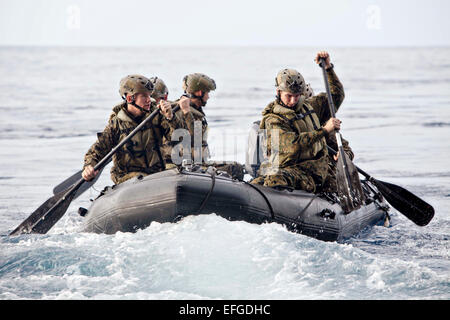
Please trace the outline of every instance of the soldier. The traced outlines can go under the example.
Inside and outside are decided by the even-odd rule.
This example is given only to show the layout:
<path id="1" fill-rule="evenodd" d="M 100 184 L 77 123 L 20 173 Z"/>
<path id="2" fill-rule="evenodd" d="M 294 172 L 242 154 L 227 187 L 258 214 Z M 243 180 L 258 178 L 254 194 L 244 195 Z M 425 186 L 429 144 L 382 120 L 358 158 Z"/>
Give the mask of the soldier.
<path id="1" fill-rule="evenodd" d="M 94 167 L 101 159 L 142 122 L 148 113 L 158 108 L 162 111 L 156 116 L 151 123 L 147 123 L 142 130 L 135 134 L 132 139 L 114 154 L 113 159 L 114 164 L 111 170 L 111 178 L 114 183 L 118 184 L 138 175 L 147 175 L 164 170 L 166 165 L 159 149 L 162 143 L 162 137 L 167 135 L 175 128 L 183 127 L 183 123 L 173 116 L 170 103 L 163 100 L 157 105 L 153 103 L 150 96 L 153 92 L 153 83 L 147 78 L 140 75 L 129 75 L 121 80 L 119 92 L 124 101 L 120 106 L 119 110 L 110 120 L 102 133 L 98 134 L 98 138 L 85 155 L 82 177 L 89 182 L 99 171 L 94 171 Z M 182 113 L 185 114 L 189 112 L 189 106 L 183 106 Z"/>
<path id="2" fill-rule="evenodd" d="M 163 100 L 167 101 L 169 92 L 167 87 L 163 80 L 161 78 L 155 77 L 151 77 L 150 80 L 153 83 L 154 89 L 151 95 L 152 98 L 155 99 L 156 103 L 158 103 L 162 100 Z"/>
<path id="3" fill-rule="evenodd" d="M 260 128 L 267 130 L 267 148 L 269 160 L 261 166 L 261 176 L 253 180 L 252 183 L 273 187 L 290 187 L 296 189 L 300 189 L 310 192 L 315 192 L 321 189 L 328 175 L 328 152 L 326 142 L 326 136 L 330 134 L 335 130 L 339 130 L 341 121 L 330 117 L 327 97 L 325 92 L 307 99 L 304 95 L 306 85 L 302 76 L 298 71 L 291 69 L 283 69 L 276 76 L 276 100 L 270 103 L 264 110 Z M 321 58 L 325 59 L 325 65 L 333 99 L 337 108 L 342 104 L 344 97 L 343 87 L 335 73 L 328 53 L 323 51 L 317 53 L 315 60 L 317 64 Z M 275 135 L 274 140 L 278 137 L 278 146 L 272 144 L 272 135 Z"/>
<path id="4" fill-rule="evenodd" d="M 153 90 L 151 96 L 151 103 L 156 105 L 162 100 L 163 100 L 167 101 L 168 97 L 168 89 L 163 80 L 157 77 L 152 77 L 149 79 L 153 85 Z M 117 115 L 122 108 L 122 106 L 123 102 L 115 106 L 114 106 L 111 114 L 108 121 L 109 122 Z"/>
<path id="5" fill-rule="evenodd" d="M 209 161 L 210 153 L 207 140 L 208 128 L 208 124 L 203 109 L 206 105 L 209 98 L 210 92 L 216 90 L 216 84 L 213 79 L 204 74 L 198 73 L 193 73 L 185 76 L 182 83 L 184 94 L 179 100 L 174 101 L 172 107 L 177 104 L 189 104 L 191 112 L 184 117 L 186 128 L 189 132 L 191 139 L 191 156 L 194 163 L 202 165 L 203 167 L 212 166 L 219 170 L 226 171 L 234 178 L 242 180 L 244 175 L 243 170 L 243 166 L 235 162 L 231 162 L 220 163 Z M 166 168 L 168 169 L 176 167 L 171 158 L 173 149 L 177 143 L 169 140 L 165 142 L 164 148 L 165 152 Z M 183 152 L 178 144 L 176 151 Z M 176 115 L 180 119 L 181 115 L 179 111 Z"/>
<path id="6" fill-rule="evenodd" d="M 185 76 L 183 79 L 183 85 L 184 95 L 179 99 L 172 102 L 172 106 L 185 104 L 191 106 L 190 111 L 185 117 L 185 128 L 189 131 L 191 142 L 190 150 L 193 160 L 199 163 L 202 163 L 204 159 L 208 159 L 210 154 L 207 142 L 207 137 L 208 125 L 203 108 L 207 103 L 210 91 L 214 91 L 216 87 L 215 81 L 206 75 L 199 73 L 196 73 Z M 164 152 L 166 163 L 166 168 L 169 169 L 176 166 L 172 160 L 172 148 L 179 143 L 169 139 L 164 142 Z M 195 134 L 200 135 L 201 143 L 198 147 L 195 143 Z M 183 151 L 181 145 L 177 145 L 177 151 L 181 152 L 180 156 L 181 158 Z M 201 124 L 201 130 L 195 130 L 195 123 Z M 178 112 L 177 111 L 176 116 L 181 119 L 183 115 Z"/>
<path id="7" fill-rule="evenodd" d="M 328 176 L 323 186 L 322 191 L 335 192 L 337 191 L 336 170 L 336 164 L 338 157 L 337 155 L 333 155 L 329 154 L 328 163 Z M 354 154 L 350 146 L 348 141 L 342 137 L 342 142 L 343 148 L 350 160 L 354 160 Z M 326 142 L 328 146 L 337 151 L 338 149 L 336 137 L 334 134 L 326 135 Z M 311 86 L 308 82 L 304 92 L 304 96 L 308 99 L 315 95 Z"/>

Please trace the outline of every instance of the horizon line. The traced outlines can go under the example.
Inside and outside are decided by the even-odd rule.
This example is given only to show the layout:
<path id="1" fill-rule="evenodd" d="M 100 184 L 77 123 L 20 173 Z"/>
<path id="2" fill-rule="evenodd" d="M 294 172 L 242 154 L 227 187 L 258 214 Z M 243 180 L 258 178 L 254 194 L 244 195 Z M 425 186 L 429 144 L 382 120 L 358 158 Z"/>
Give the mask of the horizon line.
<path id="1" fill-rule="evenodd" d="M 404 49 L 413 48 L 450 48 L 450 45 L 443 44 L 427 45 L 375 45 L 286 45 L 282 44 L 272 45 L 262 45 L 258 44 L 248 45 L 235 44 L 205 45 L 177 45 L 173 44 L 155 45 L 89 45 L 59 44 L 0 44 L 0 47 L 4 48 L 9 47 L 38 48 L 221 48 L 225 47 L 248 48 L 315 48 L 319 47 L 338 48 L 352 48 L 357 49 L 362 48 L 373 49 L 377 49 L 406 48 Z"/>

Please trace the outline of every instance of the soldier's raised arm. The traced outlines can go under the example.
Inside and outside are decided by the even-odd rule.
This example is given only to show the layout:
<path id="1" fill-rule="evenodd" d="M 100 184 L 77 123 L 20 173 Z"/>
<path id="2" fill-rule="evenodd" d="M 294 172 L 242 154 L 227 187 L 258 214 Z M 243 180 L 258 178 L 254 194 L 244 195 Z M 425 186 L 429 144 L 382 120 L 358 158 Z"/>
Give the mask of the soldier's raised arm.
<path id="1" fill-rule="evenodd" d="M 334 70 L 334 66 L 331 62 L 328 52 L 322 51 L 318 52 L 315 59 L 316 63 L 320 63 L 320 58 L 325 58 L 325 63 L 326 71 L 328 75 L 328 79 L 331 93 L 336 109 L 339 109 L 345 97 L 344 88 L 342 84 L 336 74 Z M 325 92 L 319 94 L 308 99 L 307 100 L 314 109 L 319 118 L 322 125 L 330 118 L 330 114 L 327 96 Z"/>

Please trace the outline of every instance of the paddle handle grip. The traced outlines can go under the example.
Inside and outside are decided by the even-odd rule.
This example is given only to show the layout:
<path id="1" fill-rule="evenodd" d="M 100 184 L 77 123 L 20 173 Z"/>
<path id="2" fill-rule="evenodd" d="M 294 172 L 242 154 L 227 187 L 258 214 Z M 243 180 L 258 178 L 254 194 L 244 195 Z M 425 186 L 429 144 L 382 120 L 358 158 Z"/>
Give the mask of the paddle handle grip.
<path id="1" fill-rule="evenodd" d="M 323 77 L 325 85 L 328 103 L 329 107 L 330 115 L 333 118 L 337 117 L 336 116 L 335 107 L 328 81 L 328 75 L 326 69 L 325 63 L 325 59 L 320 57 L 319 64 L 322 69 L 323 73 Z M 339 130 L 335 130 L 335 133 L 339 150 L 341 149 L 342 145 L 342 139 Z"/>
<path id="2" fill-rule="evenodd" d="M 329 86 L 328 77 L 325 64 L 325 60 L 324 58 L 320 58 L 319 62 L 320 60 L 319 66 L 322 68 L 324 81 L 327 95 L 328 101 L 329 102 L 330 116 L 333 118 L 335 118 L 335 107 L 334 102 L 332 98 L 331 91 Z"/>

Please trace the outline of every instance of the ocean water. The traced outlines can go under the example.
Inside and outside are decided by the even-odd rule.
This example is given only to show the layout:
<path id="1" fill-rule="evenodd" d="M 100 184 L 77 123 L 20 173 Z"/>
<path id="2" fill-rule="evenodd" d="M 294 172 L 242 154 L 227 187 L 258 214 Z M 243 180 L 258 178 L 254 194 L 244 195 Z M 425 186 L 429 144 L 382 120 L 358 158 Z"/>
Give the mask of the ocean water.
<path id="1" fill-rule="evenodd" d="M 446 300 L 450 298 L 450 172 L 449 168 L 450 150 L 450 48 L 328 48 L 337 73 L 345 88 L 346 98 L 337 115 L 343 121 L 341 132 L 355 152 L 355 163 L 378 179 L 401 185 L 434 206 L 436 215 L 427 227 L 418 227 L 393 208 L 390 228 L 375 225 L 342 242 L 325 242 L 289 232 L 279 224 L 254 225 L 243 222 L 230 222 L 215 215 L 193 216 L 176 223 L 155 224 L 134 234 L 99 235 L 79 232 L 83 220 L 77 213 L 78 206 L 86 207 L 104 186 L 112 184 L 107 167 L 95 186 L 73 202 L 64 217 L 45 235 L 7 236 L 11 231 L 52 194 L 52 188 L 82 168 L 84 154 L 104 127 L 113 106 L 120 101 L 117 85 L 123 76 L 133 73 L 162 77 L 170 89 L 169 100 L 181 96 L 181 79 L 187 73 L 204 72 L 216 80 L 217 87 L 205 109 L 210 127 L 209 140 L 214 159 L 244 161 L 246 136 L 252 122 L 260 119 L 261 110 L 274 98 L 274 79 L 278 70 L 287 67 L 299 69 L 317 93 L 324 90 L 321 71 L 313 61 L 316 52 L 325 48 L 252 48 L 238 47 L 194 48 L 146 48 L 0 47 L 0 261 L 0 299 L 373 299 L 433 299 Z"/>

